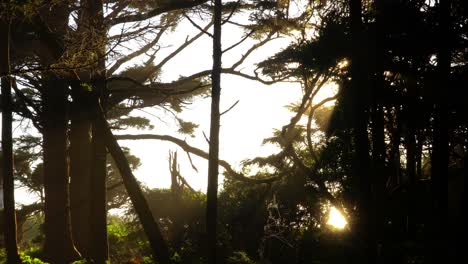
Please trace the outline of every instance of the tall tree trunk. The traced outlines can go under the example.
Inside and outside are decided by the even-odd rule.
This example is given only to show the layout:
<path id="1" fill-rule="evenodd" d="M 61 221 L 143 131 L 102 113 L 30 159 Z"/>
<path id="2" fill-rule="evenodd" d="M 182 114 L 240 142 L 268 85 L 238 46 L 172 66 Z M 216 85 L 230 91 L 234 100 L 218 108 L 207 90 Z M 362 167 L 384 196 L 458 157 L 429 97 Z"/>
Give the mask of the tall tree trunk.
<path id="1" fill-rule="evenodd" d="M 385 50 L 384 45 L 385 39 L 384 26 L 384 9 L 382 0 L 375 0 L 377 15 L 376 19 L 375 46 L 376 50 L 375 57 L 374 85 L 373 89 L 372 119 L 372 142 L 373 180 L 374 189 L 373 200 L 374 219 L 375 223 L 374 227 L 375 241 L 374 249 L 376 253 L 376 258 L 375 263 L 383 263 L 382 257 L 383 237 L 384 222 L 385 194 L 385 185 L 387 176 L 385 168 L 385 162 L 386 150 L 384 134 L 384 116 L 383 95 L 385 82 L 384 77 L 384 68 Z"/>
<path id="2" fill-rule="evenodd" d="M 155 221 L 144 196 L 135 177 L 132 172 L 125 155 L 111 131 L 102 113 L 96 121 L 97 129 L 101 129 L 104 133 L 104 140 L 106 147 L 113 158 L 123 179 L 124 184 L 140 221 L 143 227 L 143 229 L 148 238 L 154 259 L 157 263 L 166 264 L 170 263 L 170 256 L 168 247 L 161 233 L 158 225 Z"/>
<path id="3" fill-rule="evenodd" d="M 42 107 L 41 120 L 43 124 L 43 153 L 44 173 L 45 221 L 44 228 L 45 238 L 44 249 L 47 260 L 52 263 L 64 264 L 80 258 L 80 255 L 74 246 L 72 239 L 70 213 L 69 186 L 69 170 L 67 144 L 68 106 L 68 83 L 59 73 L 45 72 L 41 84 Z M 67 1 L 56 2 L 46 1 L 40 8 L 38 17 L 35 21 L 37 32 L 42 41 L 47 44 L 50 52 L 38 54 L 42 63 L 47 67 L 57 62 L 62 56 L 65 50 L 64 39 L 67 31 L 70 8 Z"/>
<path id="4" fill-rule="evenodd" d="M 212 81 L 212 93 L 211 112 L 210 135 L 209 150 L 208 173 L 207 202 L 206 215 L 207 245 L 207 259 L 209 264 L 213 264 L 217 263 L 217 256 L 216 252 L 217 246 L 217 205 L 218 185 L 219 151 L 220 110 L 221 78 L 221 61 L 222 57 L 221 42 L 222 0 L 214 0 L 214 22 L 213 45 L 213 65 L 211 77 Z"/>
<path id="5" fill-rule="evenodd" d="M 74 241 L 83 258 L 89 258 L 92 245 L 90 222 L 91 218 L 91 174 L 92 153 L 91 138 L 91 123 L 89 114 L 90 102 L 90 95 L 85 89 L 78 84 L 72 86 L 72 94 L 73 102 L 71 110 L 71 123 L 69 136 L 70 144 L 70 175 L 71 179 L 70 184 L 71 217 L 73 236 Z"/>
<path id="6" fill-rule="evenodd" d="M 104 264 L 109 258 L 109 254 L 107 230 L 107 208 L 106 179 L 107 181 L 106 163 L 107 153 L 104 142 L 104 131 L 100 129 L 96 121 L 94 121 L 92 130 L 93 134 L 93 154 L 91 195 L 92 193 L 92 206 L 91 210 L 92 222 L 91 229 L 93 237 L 93 248 L 91 254 L 91 258 L 95 263 Z"/>
<path id="7" fill-rule="evenodd" d="M 109 259 L 108 248 L 107 225 L 107 204 L 106 181 L 107 177 L 106 164 L 107 153 L 104 142 L 105 132 L 100 128 L 99 121 L 101 114 L 100 109 L 95 109 L 94 113 L 92 133 L 93 154 L 92 173 L 91 206 L 92 223 L 91 227 L 94 244 L 92 254 L 92 258 L 96 264 L 104 263 Z M 94 31 L 95 39 L 92 40 L 97 59 L 96 68 L 93 73 L 94 85 L 93 92 L 95 101 L 94 105 L 101 105 L 105 110 L 106 92 L 106 64 L 105 60 L 106 48 L 104 43 L 107 43 L 106 38 L 106 32 L 104 24 L 103 5 L 103 0 L 88 0 L 86 6 L 89 10 L 90 14 L 90 30 Z"/>
<path id="8" fill-rule="evenodd" d="M 448 144 L 448 123 L 447 90 L 450 85 L 450 74 L 451 50 L 449 46 L 451 37 L 450 30 L 450 0 L 439 0 L 439 39 L 444 40 L 438 43 L 438 61 L 437 65 L 439 74 L 438 79 L 438 90 L 433 94 L 436 95 L 434 113 L 433 149 L 431 160 L 431 178 L 434 201 L 434 220 L 432 225 L 433 235 L 432 233 L 433 241 L 431 249 L 433 263 L 442 263 L 447 261 L 448 253 L 448 240 L 446 232 L 441 227 L 447 226 L 447 219 L 448 211 L 447 207 L 448 199 L 448 163 L 449 159 Z"/>
<path id="9" fill-rule="evenodd" d="M 11 23 L 9 19 L 0 17 L 0 61 L 1 91 L 2 129 L 2 140 L 1 144 L 3 157 L 2 158 L 2 169 L 1 174 L 0 183 L 3 182 L 3 195 L 0 199 L 3 199 L 4 209 L 4 215 L 3 213 L 5 247 L 7 255 L 7 263 L 12 264 L 20 263 L 17 247 L 17 231 L 15 209 L 14 184 L 13 167 L 13 151 L 12 128 L 12 99 L 11 95 L 12 81 L 10 74 L 10 35 Z M 8 1 L 2 1 L 2 4 L 8 4 Z"/>
<path id="10" fill-rule="evenodd" d="M 107 231 L 107 195 L 106 191 L 107 171 L 106 165 L 107 153 L 104 140 L 104 131 L 100 127 L 98 119 L 94 119 L 92 131 L 93 139 L 93 151 L 91 197 L 92 203 L 91 212 L 92 220 L 91 229 L 93 236 L 93 250 L 91 256 L 95 263 L 107 263 L 109 256 L 108 240 Z M 102 83 L 98 84 L 102 89 Z"/>
<path id="11" fill-rule="evenodd" d="M 368 120 L 367 107 L 369 93 L 368 70 L 363 50 L 363 38 L 362 13 L 362 5 L 361 0 L 350 0 L 350 14 L 352 43 L 351 66 L 351 92 L 353 108 L 353 135 L 355 151 L 353 166 L 353 176 L 358 182 L 359 195 L 358 202 L 358 210 L 357 231 L 363 246 L 361 263 L 374 263 L 375 259 L 375 251 L 372 249 L 374 244 L 375 238 L 373 232 L 375 229 L 372 219 L 372 210 L 370 202 L 372 199 L 370 173 L 369 172 L 370 163 L 369 156 L 369 145 L 367 127 Z"/>
<path id="12" fill-rule="evenodd" d="M 70 183 L 71 217 L 73 237 L 76 246 L 84 259 L 90 259 L 93 241 L 91 227 L 92 218 L 91 214 L 92 200 L 91 195 L 92 183 L 92 164 L 93 160 L 92 151 L 92 127 L 91 114 L 92 98 L 91 93 L 85 85 L 89 85 L 90 81 L 90 70 L 86 68 L 76 71 L 79 77 L 71 81 L 72 91 L 71 123 L 69 135 L 70 145 L 70 175 L 71 179 Z M 84 36 L 91 30 L 90 25 L 90 11 L 86 4 L 86 0 L 80 0 L 80 7 L 78 11 L 77 32 Z M 85 40 L 87 45 L 93 42 L 89 40 Z M 89 46 L 84 47 L 89 50 Z"/>
<path id="13" fill-rule="evenodd" d="M 68 121 L 67 112 L 67 82 L 57 76 L 50 76 L 49 74 L 45 82 L 43 97 L 43 118 L 44 122 L 43 137 L 43 145 L 45 204 L 45 233 L 46 237 L 45 246 L 45 252 L 49 262 L 53 263 L 62 264 L 68 263 L 79 258 L 79 255 L 72 242 L 69 203 L 69 178 L 67 148 L 67 125 Z"/>
<path id="14" fill-rule="evenodd" d="M 468 220 L 468 214 L 465 212 L 468 212 L 468 141 L 465 141 L 464 148 L 464 158 L 463 162 L 464 180 L 464 184 L 462 200 L 462 210 L 463 212 L 461 222 L 465 224 Z M 459 238 L 458 249 L 462 256 L 460 258 L 464 263 L 468 263 L 468 256 L 466 253 L 467 247 L 465 243 L 463 243 L 468 234 L 468 226 L 463 224 L 463 230 Z M 468 127 L 466 127 L 464 133 L 466 138 L 468 138 Z M 465 126 L 468 126 L 468 117 L 465 117 Z"/>
<path id="15" fill-rule="evenodd" d="M 417 102 L 417 87 L 416 80 L 409 80 L 408 93 L 410 98 L 405 110 L 406 122 L 405 144 L 406 146 L 406 176 L 404 184 L 406 192 L 405 193 L 406 199 L 405 204 L 407 221 L 406 231 L 408 240 L 414 240 L 416 233 L 416 216 L 415 211 L 417 195 L 416 188 L 416 161 L 417 163 L 416 154 L 417 150 L 416 139 L 416 126 L 417 120 L 415 115 L 418 110 L 416 106 Z"/>
<path id="16" fill-rule="evenodd" d="M 79 12 L 79 21 L 78 30 L 95 37 L 88 40 L 87 49 L 95 52 L 97 61 L 82 72 L 80 76 L 86 76 L 87 85 L 91 87 L 93 91 L 88 91 L 75 81 L 73 89 L 74 104 L 76 100 L 78 116 L 81 112 L 81 120 L 72 120 L 71 144 L 72 148 L 72 173 L 76 167 L 77 172 L 72 174 L 72 183 L 73 197 L 79 204 L 72 206 L 72 215 L 77 217 L 73 220 L 74 228 L 77 235 L 77 243 L 83 251 L 83 257 L 97 263 L 105 263 L 108 259 L 106 184 L 106 158 L 107 154 L 104 143 L 103 132 L 96 128 L 95 119 L 101 113 L 92 111 L 93 101 L 104 101 L 106 72 L 105 63 L 105 46 L 106 32 L 103 21 L 103 5 L 101 0 L 82 0 Z M 76 146 L 76 150 L 84 149 L 87 154 L 86 158 L 81 156 L 75 158 L 73 147 L 75 141 L 83 145 Z"/>

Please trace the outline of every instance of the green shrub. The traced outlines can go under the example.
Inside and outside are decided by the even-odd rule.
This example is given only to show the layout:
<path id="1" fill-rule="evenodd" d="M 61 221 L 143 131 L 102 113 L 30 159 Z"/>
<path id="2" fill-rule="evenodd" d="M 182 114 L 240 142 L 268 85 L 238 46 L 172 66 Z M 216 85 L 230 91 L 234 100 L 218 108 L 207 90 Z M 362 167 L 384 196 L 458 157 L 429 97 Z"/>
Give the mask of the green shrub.
<path id="1" fill-rule="evenodd" d="M 41 260 L 40 259 L 41 255 L 42 257 L 42 251 L 40 247 L 31 247 L 21 252 L 20 253 L 20 257 L 23 263 L 24 264 L 44 264 L 48 263 Z"/>
<path id="2" fill-rule="evenodd" d="M 245 252 L 241 251 L 237 251 L 233 253 L 233 255 L 228 258 L 227 261 L 228 264 L 256 264 L 256 262 L 250 259 L 250 257 Z"/>
<path id="3" fill-rule="evenodd" d="M 41 255 L 41 249 L 38 247 L 32 247 L 20 252 L 20 257 L 22 261 L 23 264 L 46 264 L 48 263 L 43 261 L 39 258 Z M 0 249 L 0 264 L 5 264 L 7 259 L 6 257 L 6 253 L 5 249 Z"/>

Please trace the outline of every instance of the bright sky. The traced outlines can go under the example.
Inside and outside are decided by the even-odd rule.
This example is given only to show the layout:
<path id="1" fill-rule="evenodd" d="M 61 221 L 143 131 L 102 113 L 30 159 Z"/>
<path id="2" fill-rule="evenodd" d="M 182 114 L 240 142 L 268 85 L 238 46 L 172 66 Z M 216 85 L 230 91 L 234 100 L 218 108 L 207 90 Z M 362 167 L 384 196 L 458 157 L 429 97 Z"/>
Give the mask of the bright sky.
<path id="1" fill-rule="evenodd" d="M 301 86 L 296 83 L 284 83 L 267 86 L 255 81 L 236 76 L 223 74 L 222 79 L 221 111 L 226 110 L 238 100 L 240 101 L 232 110 L 222 116 L 221 122 L 220 149 L 220 158 L 226 160 L 233 166 L 239 168 L 240 163 L 243 159 L 270 154 L 277 149 L 272 145 L 262 146 L 262 139 L 272 136 L 273 128 L 279 128 L 288 123 L 292 115 L 284 106 L 300 99 L 301 95 Z M 198 169 L 198 173 L 192 169 L 186 154 L 173 143 L 147 140 L 141 141 L 120 141 L 122 145 L 130 147 L 133 153 L 141 158 L 142 166 L 135 172 L 136 176 L 150 187 L 170 187 L 170 177 L 168 163 L 168 150 L 178 150 L 181 173 L 195 190 L 205 191 L 207 182 L 207 167 L 208 161 L 191 155 L 193 162 Z M 144 110 L 159 117 L 162 121 L 150 116 L 155 127 L 154 131 L 142 131 L 138 133 L 171 134 L 183 139 L 193 146 L 208 151 L 208 145 L 202 133 L 209 135 L 210 109 L 211 99 L 207 98 L 194 101 L 180 116 L 185 120 L 194 122 L 200 125 L 196 130 L 193 138 L 176 133 L 175 119 L 158 108 Z M 210 69 L 212 64 L 211 55 L 212 39 L 204 36 L 181 53 L 165 66 L 163 79 L 168 81 L 176 79 L 181 75 L 187 76 L 201 70 Z M 266 45 L 253 54 L 245 63 L 247 70 L 251 67 L 252 63 L 259 62 L 278 51 L 287 44 L 287 39 L 282 39 Z M 227 47 L 241 39 L 241 32 L 237 31 L 232 27 L 227 26 L 223 28 L 223 46 Z M 196 30 L 190 25 L 182 25 L 175 35 L 171 32 L 171 40 L 176 43 L 181 43 L 187 35 L 193 35 Z M 229 66 L 239 58 L 249 45 L 243 45 L 224 55 L 223 60 L 223 66 Z M 134 112 L 139 115 L 146 115 L 138 110 Z M 254 43 L 250 40 L 248 44 Z"/>
<path id="2" fill-rule="evenodd" d="M 273 135 L 273 129 L 278 129 L 288 123 L 293 114 L 284 107 L 290 103 L 297 102 L 301 97 L 301 86 L 297 83 L 281 83 L 268 86 L 254 81 L 231 75 L 222 75 L 221 111 L 226 110 L 239 100 L 238 104 L 221 118 L 220 153 L 220 158 L 226 160 L 235 168 L 239 169 L 242 160 L 259 156 L 265 156 L 277 151 L 276 147 L 270 145 L 262 146 L 262 140 Z M 138 141 L 120 141 L 121 145 L 129 147 L 132 153 L 140 158 L 142 164 L 139 169 L 134 172 L 137 178 L 151 188 L 166 188 L 170 186 L 170 177 L 168 161 L 169 151 L 177 150 L 181 173 L 195 190 L 206 191 L 207 179 L 207 160 L 191 155 L 194 165 L 198 168 L 198 172 L 192 169 L 187 156 L 185 152 L 173 143 L 153 140 L 140 140 Z M 146 130 L 142 131 L 133 130 L 116 132 L 116 134 L 135 134 L 139 133 L 166 134 L 185 139 L 192 146 L 208 151 L 208 145 L 202 133 L 209 135 L 210 109 L 211 98 L 195 100 L 180 116 L 186 121 L 191 121 L 200 125 L 195 131 L 194 137 L 178 134 L 175 120 L 172 115 L 157 107 L 144 109 L 145 112 L 135 110 L 134 114 L 149 117 L 155 128 L 150 131 Z M 203 36 L 164 66 L 161 80 L 169 82 L 175 80 L 181 76 L 187 76 L 200 71 L 211 69 L 212 65 L 212 40 L 207 36 Z M 174 32 L 169 32 L 162 39 L 168 47 L 161 50 L 158 54 L 162 58 L 183 43 L 188 35 L 192 36 L 200 32 L 185 20 Z M 245 73 L 250 73 L 254 64 L 278 52 L 289 43 L 289 39 L 283 38 L 267 44 L 256 51 L 245 61 L 242 68 Z M 237 42 L 242 36 L 242 32 L 232 25 L 224 24 L 222 33 L 223 45 L 224 49 Z M 229 66 L 239 58 L 255 41 L 250 40 L 223 55 L 223 66 Z M 18 191 L 16 196 L 19 203 L 30 201 L 25 191 Z M 331 89 L 327 89 L 319 98 L 330 97 Z M 142 63 L 141 59 L 131 62 L 135 64 Z M 220 187 L 222 183 L 222 177 L 220 177 Z M 137 42 L 134 48 L 139 48 Z M 202 28 L 205 23 L 201 22 Z"/>

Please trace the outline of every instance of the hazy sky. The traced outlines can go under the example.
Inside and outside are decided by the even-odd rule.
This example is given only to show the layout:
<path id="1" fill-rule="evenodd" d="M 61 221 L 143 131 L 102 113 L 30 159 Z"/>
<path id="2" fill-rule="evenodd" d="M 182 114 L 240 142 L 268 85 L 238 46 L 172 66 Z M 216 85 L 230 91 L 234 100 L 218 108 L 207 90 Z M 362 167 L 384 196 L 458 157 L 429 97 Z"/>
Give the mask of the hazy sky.
<path id="1" fill-rule="evenodd" d="M 237 76 L 222 74 L 221 112 L 225 110 L 239 100 L 238 104 L 230 111 L 221 117 L 220 158 L 226 160 L 235 168 L 240 168 L 240 162 L 245 159 L 268 155 L 278 150 L 273 145 L 262 146 L 263 139 L 272 136 L 273 130 L 278 129 L 288 123 L 293 114 L 284 107 L 290 103 L 297 102 L 301 97 L 301 86 L 297 83 L 280 83 L 269 86 Z M 170 187 L 170 177 L 168 161 L 169 151 L 177 150 L 182 174 L 193 188 L 197 190 L 205 191 L 207 182 L 207 160 L 191 155 L 194 165 L 198 168 L 198 172 L 192 169 L 185 152 L 173 143 L 153 140 L 125 141 L 120 141 L 121 145 L 129 147 L 132 153 L 140 158 L 142 164 L 135 174 L 139 180 L 151 187 Z M 192 146 L 208 151 L 208 145 L 202 133 L 209 135 L 210 109 L 211 98 L 201 98 L 195 100 L 180 115 L 185 121 L 189 121 L 199 124 L 193 137 L 177 133 L 178 128 L 174 117 L 159 107 L 146 108 L 142 111 L 136 109 L 132 114 L 148 117 L 154 126 L 154 130 L 146 130 L 116 131 L 116 134 L 136 134 L 140 133 L 167 134 L 186 140 Z M 164 66 L 161 77 L 163 81 L 168 82 L 175 80 L 182 76 L 187 76 L 200 71 L 211 69 L 212 65 L 212 39 L 205 35 L 180 53 Z M 200 32 L 187 21 L 183 21 L 174 32 L 167 33 L 162 39 L 164 47 L 158 53 L 159 61 L 185 41 L 187 36 L 192 36 Z M 252 73 L 253 65 L 274 54 L 287 46 L 291 39 L 285 37 L 273 41 L 260 48 L 249 57 L 240 68 L 245 73 Z M 223 54 L 223 66 L 228 67 L 239 59 L 246 50 L 257 41 L 249 40 L 243 44 Z M 222 34 L 223 44 L 224 49 L 237 42 L 243 36 L 241 30 L 234 26 L 225 23 Z M 21 191 L 16 194 L 19 202 L 29 200 L 25 192 Z M 141 64 L 144 60 L 140 58 L 124 65 L 121 70 L 133 64 Z M 130 44 L 131 49 L 136 50 L 142 45 L 136 41 Z M 330 96 L 329 90 L 318 97 Z M 198 21 L 202 27 L 208 22 Z M 223 181 L 220 176 L 220 186 Z"/>
<path id="2" fill-rule="evenodd" d="M 281 83 L 269 85 L 232 75 L 222 74 L 221 112 L 227 109 L 239 100 L 238 104 L 230 111 L 221 117 L 220 146 L 220 158 L 226 160 L 235 168 L 239 168 L 240 162 L 245 159 L 268 155 L 277 150 L 273 145 L 262 146 L 263 139 L 272 136 L 274 128 L 278 129 L 288 123 L 293 114 L 284 107 L 301 99 L 302 91 L 299 83 Z M 151 187 L 170 187 L 170 177 L 168 161 L 168 150 L 177 150 L 182 174 L 194 189 L 205 191 L 207 182 L 207 167 L 208 161 L 191 155 L 199 173 L 193 170 L 185 152 L 172 143 L 153 140 L 142 140 L 138 142 L 132 141 L 120 141 L 122 145 L 130 147 L 133 153 L 141 158 L 142 165 L 135 173 L 137 177 Z M 170 134 L 187 141 L 191 145 L 202 149 L 208 152 L 208 145 L 202 133 L 209 135 L 210 109 L 211 98 L 195 100 L 180 116 L 185 120 L 194 122 L 200 125 L 193 137 L 177 134 L 174 118 L 157 107 L 152 109 L 144 109 L 154 116 L 147 115 L 153 122 L 155 129 L 151 131 L 140 131 L 136 133 Z M 168 81 L 174 80 L 181 76 L 187 76 L 196 72 L 211 68 L 212 39 L 205 36 L 186 49 L 165 66 L 163 74 L 163 80 Z M 289 44 L 291 38 L 282 38 L 271 42 L 260 48 L 247 59 L 242 69 L 246 73 L 252 73 L 253 65 L 274 54 Z M 228 67 L 234 62 L 255 42 L 251 40 L 223 55 L 223 66 Z M 171 43 L 182 43 L 188 35 L 198 34 L 197 29 L 187 23 L 183 23 L 178 29 L 176 34 L 170 33 Z M 224 26 L 222 35 L 223 41 L 223 47 L 228 47 L 239 40 L 242 36 L 242 32 L 232 26 Z M 329 96 L 332 89 L 322 89 L 325 91 L 318 94 L 317 99 Z M 140 111 L 135 111 L 135 114 L 146 115 Z"/>
<path id="3" fill-rule="evenodd" d="M 220 151 L 220 158 L 226 160 L 236 168 L 243 159 L 269 154 L 276 150 L 272 145 L 262 146 L 262 140 L 267 137 L 272 136 L 273 129 L 287 124 L 292 115 L 284 106 L 298 100 L 301 95 L 301 86 L 296 83 L 284 83 L 267 86 L 255 81 L 236 76 L 223 74 L 222 79 L 221 111 L 226 110 L 238 100 L 238 104 L 221 118 Z M 130 147 L 133 153 L 141 158 L 142 165 L 135 173 L 137 177 L 151 187 L 168 187 L 170 183 L 170 178 L 168 162 L 168 150 L 177 150 L 182 174 L 194 189 L 205 191 L 207 182 L 207 160 L 191 155 L 193 161 L 198 169 L 198 173 L 192 169 L 185 152 L 172 143 L 153 140 L 136 141 L 120 141 L 122 145 Z M 200 125 L 196 130 L 193 138 L 189 136 L 178 134 L 174 118 L 159 108 L 144 109 L 155 116 L 148 115 L 156 128 L 151 131 L 131 131 L 137 133 L 170 134 L 187 141 L 191 145 L 208 151 L 208 145 L 202 133 L 209 135 L 210 109 L 211 98 L 197 99 L 180 115 L 184 120 L 194 122 Z M 166 81 L 177 79 L 180 75 L 185 76 L 211 68 L 211 38 L 204 36 L 181 53 L 165 66 L 162 78 Z M 252 68 L 253 63 L 261 61 L 286 46 L 289 40 L 285 39 L 280 39 L 264 46 L 254 53 L 245 63 L 244 72 L 248 73 Z M 223 60 L 223 66 L 229 66 L 238 59 L 254 41 L 250 41 L 224 55 Z M 224 26 L 223 31 L 223 46 L 227 47 L 241 39 L 241 32 L 230 26 Z M 177 31 L 176 35 L 170 33 L 172 43 L 182 43 L 187 35 L 193 35 L 198 31 L 189 24 L 183 24 Z M 142 111 L 134 111 L 136 115 L 145 115 Z"/>

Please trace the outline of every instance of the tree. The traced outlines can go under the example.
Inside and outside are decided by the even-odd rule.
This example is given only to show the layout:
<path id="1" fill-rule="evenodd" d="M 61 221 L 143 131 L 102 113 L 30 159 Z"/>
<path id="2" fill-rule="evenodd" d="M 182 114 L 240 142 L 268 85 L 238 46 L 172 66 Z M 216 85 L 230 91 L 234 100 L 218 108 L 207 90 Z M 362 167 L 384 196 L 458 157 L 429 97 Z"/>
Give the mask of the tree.
<path id="1" fill-rule="evenodd" d="M 3 216 L 4 228 L 5 246 L 7 253 L 7 263 L 15 264 L 20 262 L 17 246 L 17 230 L 15 210 L 14 183 L 13 158 L 12 123 L 12 110 L 13 106 L 11 93 L 12 89 L 12 77 L 10 74 L 10 45 L 11 19 L 10 14 L 4 14 L 5 10 L 0 12 L 0 36 L 2 39 L 0 43 L 1 101 L 2 119 L 2 139 L 1 143 L 2 149 L 2 160 L 1 181 L 3 192 L 3 203 L 4 209 Z M 0 4 L 8 11 L 11 7 L 9 1 L 3 1 Z"/>
<path id="2" fill-rule="evenodd" d="M 442 261 L 446 261 L 448 252 L 448 237 L 436 226 L 447 226 L 447 220 L 448 182 L 449 152 L 448 133 L 449 129 L 448 118 L 447 93 L 446 85 L 450 86 L 451 42 L 446 43 L 439 42 L 437 49 L 438 90 L 433 94 L 437 96 L 434 102 L 434 120 L 433 143 L 433 148 L 431 160 L 431 177 L 434 202 L 435 217 L 432 224 L 433 234 L 432 251 L 434 263 Z M 451 10 L 451 1 L 443 0 L 439 2 L 438 9 L 439 24 L 438 28 L 439 38 L 444 39 L 451 38 L 450 14 Z"/>
<path id="3" fill-rule="evenodd" d="M 207 239 L 207 257 L 208 263 L 213 264 L 218 263 L 217 256 L 217 210 L 218 183 L 219 151 L 220 108 L 221 82 L 221 59 L 222 55 L 221 40 L 222 6 L 221 0 L 214 0 L 214 15 L 213 19 L 214 23 L 213 44 L 213 68 L 211 73 L 212 83 L 211 95 L 212 99 L 211 106 L 211 121 L 210 125 L 208 177 L 206 225 L 208 241 Z"/>

